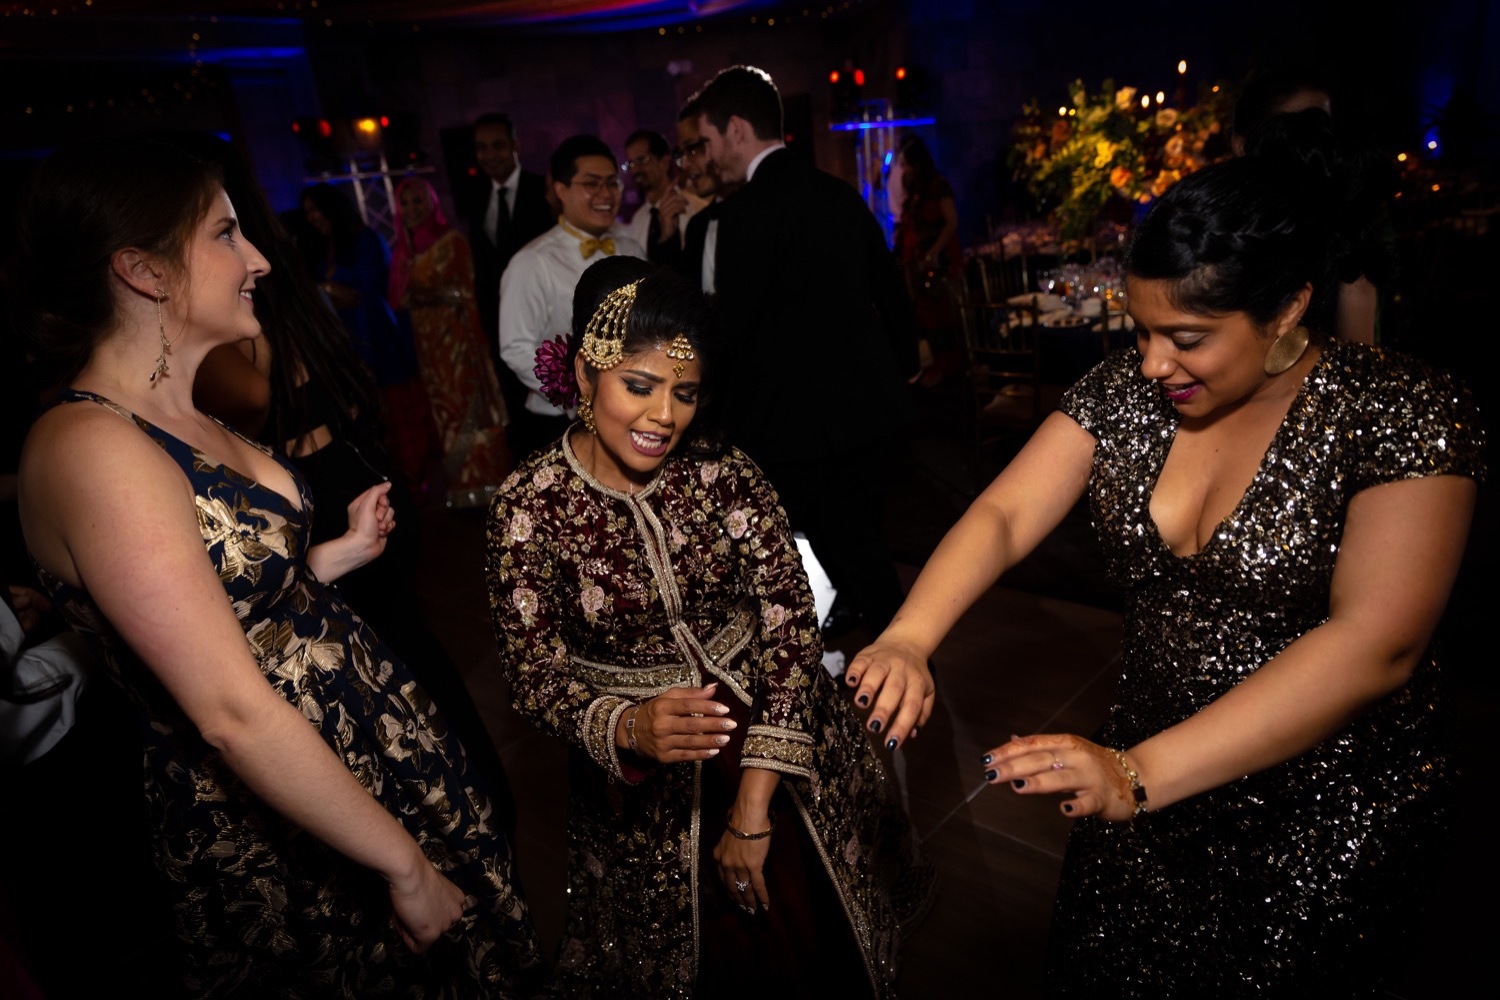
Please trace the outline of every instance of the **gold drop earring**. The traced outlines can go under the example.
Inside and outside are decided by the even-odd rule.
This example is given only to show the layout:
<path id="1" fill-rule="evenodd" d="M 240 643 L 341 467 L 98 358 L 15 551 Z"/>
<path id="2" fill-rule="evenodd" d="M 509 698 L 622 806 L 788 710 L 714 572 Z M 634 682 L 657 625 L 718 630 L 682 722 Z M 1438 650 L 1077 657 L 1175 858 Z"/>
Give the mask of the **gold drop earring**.
<path id="1" fill-rule="evenodd" d="M 1272 376 L 1281 374 L 1293 367 L 1306 351 L 1310 341 L 1310 332 L 1305 325 L 1298 325 L 1284 335 L 1277 338 L 1268 350 L 1264 362 L 1264 369 L 1267 375 Z"/>
<path id="2" fill-rule="evenodd" d="M 173 342 L 168 340 L 165 331 L 162 304 L 167 296 L 158 288 L 155 292 L 160 343 L 160 349 L 155 368 L 147 380 L 154 385 L 160 376 L 165 375 L 169 370 L 167 355 Z"/>
<path id="3" fill-rule="evenodd" d="M 596 429 L 593 411 L 591 401 L 588 397 L 582 397 L 579 402 L 578 413 L 580 419 L 589 433 L 595 433 Z"/>

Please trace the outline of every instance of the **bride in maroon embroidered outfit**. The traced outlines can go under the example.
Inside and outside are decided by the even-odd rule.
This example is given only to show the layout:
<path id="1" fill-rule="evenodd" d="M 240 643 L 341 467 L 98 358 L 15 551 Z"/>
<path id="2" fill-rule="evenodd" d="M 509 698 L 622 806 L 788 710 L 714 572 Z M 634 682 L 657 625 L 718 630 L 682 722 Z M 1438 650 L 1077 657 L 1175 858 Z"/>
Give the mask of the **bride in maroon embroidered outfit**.
<path id="1" fill-rule="evenodd" d="M 917 854 L 911 826 L 848 701 L 821 667 L 821 635 L 806 579 L 775 492 L 744 454 L 687 434 L 708 383 L 705 300 L 690 286 L 633 258 L 615 257 L 591 266 L 575 291 L 572 346 L 553 342 L 539 353 L 538 374 L 562 405 L 577 405 L 581 420 L 551 449 L 532 456 L 508 479 L 491 507 L 488 537 L 488 587 L 503 663 L 520 712 L 570 745 L 569 914 L 556 977 L 569 996 L 765 996 L 768 989 L 891 996 L 901 924 L 918 916 L 932 892 L 931 868 Z"/>

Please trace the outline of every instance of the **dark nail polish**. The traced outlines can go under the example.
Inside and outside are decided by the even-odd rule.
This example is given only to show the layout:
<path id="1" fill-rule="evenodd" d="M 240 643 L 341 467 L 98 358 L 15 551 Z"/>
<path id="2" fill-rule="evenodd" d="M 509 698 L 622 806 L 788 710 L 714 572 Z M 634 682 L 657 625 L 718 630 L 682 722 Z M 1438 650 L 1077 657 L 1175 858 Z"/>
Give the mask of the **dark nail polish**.
<path id="1" fill-rule="evenodd" d="M 857 703 L 862 707 L 867 707 L 870 700 L 868 694 L 861 694 L 857 699 Z"/>
<path id="2" fill-rule="evenodd" d="M 995 781 L 998 772 L 992 769 L 985 772 L 985 777 L 986 781 Z"/>
<path id="3" fill-rule="evenodd" d="M 987 753 L 983 755 L 981 759 L 981 763 L 985 765 L 992 763 L 992 755 Z"/>
<path id="4" fill-rule="evenodd" d="M 1018 790 L 1024 789 L 1026 787 L 1027 783 L 1025 779 L 1016 779 L 1012 781 L 1013 787 Z"/>
<path id="5" fill-rule="evenodd" d="M 877 733 L 882 729 L 882 723 L 880 719 L 877 718 L 870 721 L 869 727 L 872 732 Z"/>
<path id="6" fill-rule="evenodd" d="M 1062 806 L 1063 811 L 1067 814 L 1072 814 L 1074 806 L 1070 803 L 1067 803 Z"/>
<path id="7" fill-rule="evenodd" d="M 898 742 L 895 737 L 891 737 L 886 743 L 886 749 L 893 750 L 897 747 Z"/>

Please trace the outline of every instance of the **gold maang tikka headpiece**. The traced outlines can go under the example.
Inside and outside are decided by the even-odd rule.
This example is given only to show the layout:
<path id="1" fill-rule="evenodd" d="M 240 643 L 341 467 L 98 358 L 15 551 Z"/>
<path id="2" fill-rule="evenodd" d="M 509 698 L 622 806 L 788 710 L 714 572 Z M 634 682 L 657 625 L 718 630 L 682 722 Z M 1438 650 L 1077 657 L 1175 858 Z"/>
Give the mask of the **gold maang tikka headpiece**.
<path id="1" fill-rule="evenodd" d="M 689 341 L 683 333 L 679 332 L 670 343 L 666 350 L 666 356 L 678 362 L 672 366 L 674 374 L 679 380 L 685 370 L 684 361 L 695 360 L 696 356 Z"/>
<path id="2" fill-rule="evenodd" d="M 606 296 L 594 313 L 585 329 L 581 349 L 586 360 L 598 371 L 608 370 L 622 361 L 627 321 L 641 280 L 620 287 Z"/>

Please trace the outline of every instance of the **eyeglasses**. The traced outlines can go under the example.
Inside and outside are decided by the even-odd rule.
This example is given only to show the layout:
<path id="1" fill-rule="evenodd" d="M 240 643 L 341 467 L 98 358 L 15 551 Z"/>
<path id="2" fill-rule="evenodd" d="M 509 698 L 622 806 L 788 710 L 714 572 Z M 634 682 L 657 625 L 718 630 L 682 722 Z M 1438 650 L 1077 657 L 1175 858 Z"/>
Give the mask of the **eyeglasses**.
<path id="1" fill-rule="evenodd" d="M 649 154 L 645 154 L 623 162 L 620 166 L 622 171 L 627 173 L 633 170 L 639 170 L 649 165 L 656 157 Z"/>
<path id="2" fill-rule="evenodd" d="M 706 139 L 698 139 L 680 147 L 675 156 L 674 161 L 677 166 L 684 166 L 686 161 L 704 153 L 706 145 Z"/>
<path id="3" fill-rule="evenodd" d="M 621 184 L 617 176 L 603 178 L 593 175 L 581 177 L 575 177 L 568 185 L 583 188 L 589 195 L 596 195 L 605 190 L 616 192 L 621 189 Z"/>

